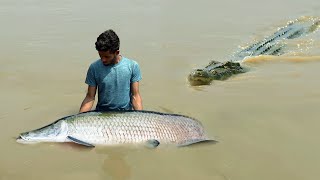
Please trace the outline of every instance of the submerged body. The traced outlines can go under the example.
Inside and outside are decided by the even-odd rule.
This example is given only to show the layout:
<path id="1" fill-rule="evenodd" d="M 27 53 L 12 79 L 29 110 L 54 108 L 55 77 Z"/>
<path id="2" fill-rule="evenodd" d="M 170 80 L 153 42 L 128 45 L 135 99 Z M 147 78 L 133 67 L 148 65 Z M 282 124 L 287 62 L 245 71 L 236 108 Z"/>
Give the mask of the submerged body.
<path id="1" fill-rule="evenodd" d="M 311 17 L 309 18 L 303 18 L 288 22 L 287 25 L 279 29 L 273 34 L 267 37 L 266 38 L 236 52 L 228 58 L 228 60 L 224 63 L 216 61 L 210 62 L 205 68 L 197 69 L 193 71 L 189 74 L 188 79 L 191 85 L 205 85 L 209 84 L 214 80 L 224 80 L 228 78 L 233 75 L 241 73 L 246 72 L 240 65 L 246 57 L 249 57 L 263 55 L 271 55 L 278 56 L 283 54 L 286 52 L 285 48 L 286 43 L 285 40 L 295 39 L 313 32 L 317 30 L 320 25 L 320 19 Z"/>
<path id="2" fill-rule="evenodd" d="M 188 145 L 193 143 L 210 140 L 206 136 L 203 128 L 200 122 L 192 118 L 182 115 L 161 113 L 150 111 L 113 111 L 107 112 L 91 111 L 62 118 L 51 124 L 42 128 L 21 134 L 17 140 L 19 143 L 38 142 L 73 142 L 87 146 L 104 145 L 108 145 L 140 143 L 152 143 L 158 145 L 157 143 L 174 144 L 180 146 Z"/>

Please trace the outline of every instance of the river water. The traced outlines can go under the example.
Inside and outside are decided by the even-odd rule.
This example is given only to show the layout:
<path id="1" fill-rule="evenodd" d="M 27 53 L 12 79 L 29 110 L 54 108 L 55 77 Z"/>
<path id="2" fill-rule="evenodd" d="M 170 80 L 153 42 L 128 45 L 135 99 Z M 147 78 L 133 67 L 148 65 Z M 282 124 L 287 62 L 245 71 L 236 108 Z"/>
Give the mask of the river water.
<path id="1" fill-rule="evenodd" d="M 225 81 L 214 81 L 211 85 L 198 87 L 190 86 L 187 81 L 188 73 L 195 68 L 204 67 L 212 59 L 222 61 L 240 46 L 265 37 L 290 21 L 303 16 L 320 17 L 320 3 L 316 0 L 292 1 L 255 1 L 251 0 L 235 1 L 215 1 L 203 0 L 197 1 L 167 0 L 73 1 L 69 0 L 61 1 L 22 0 L 18 2 L 9 0 L 0 0 L 1 44 L 0 68 L 1 100 L 0 118 L 1 122 L 0 180 L 31 179 L 100 179 L 173 179 L 258 180 L 282 179 L 286 180 L 317 179 L 320 175 L 319 169 L 320 163 L 319 127 L 320 87 L 320 35 L 319 31 L 311 35 L 295 41 L 289 45 L 298 47 L 303 46 L 284 56 L 276 57 L 261 56 L 250 59 L 244 64 L 250 67 L 250 72 L 232 77 Z M 199 145 L 182 148 L 162 147 L 153 150 L 137 147 L 100 147 L 88 149 L 73 146 L 69 144 L 50 144 L 24 145 L 15 142 L 15 138 L 19 133 L 43 126 L 57 119 L 77 112 L 86 92 L 85 76 L 88 66 L 99 57 L 93 46 L 96 38 L 100 33 L 109 28 L 115 29 L 121 40 L 121 54 L 139 62 L 143 77 L 140 88 L 145 110 L 179 113 L 197 118 L 202 122 L 209 135 L 216 138 L 220 143 Z"/>

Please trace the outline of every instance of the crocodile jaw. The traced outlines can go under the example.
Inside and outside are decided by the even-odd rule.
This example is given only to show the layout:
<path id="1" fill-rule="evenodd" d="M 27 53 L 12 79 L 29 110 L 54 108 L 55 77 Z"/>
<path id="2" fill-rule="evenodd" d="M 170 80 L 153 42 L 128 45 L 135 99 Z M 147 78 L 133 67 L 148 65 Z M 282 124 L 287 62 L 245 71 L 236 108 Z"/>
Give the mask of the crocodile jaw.
<path id="1" fill-rule="evenodd" d="M 190 85 L 194 86 L 203 85 L 209 85 L 212 81 L 213 79 L 210 77 L 209 72 L 203 69 L 198 69 L 193 71 L 189 74 L 188 78 L 188 82 L 189 80 Z"/>

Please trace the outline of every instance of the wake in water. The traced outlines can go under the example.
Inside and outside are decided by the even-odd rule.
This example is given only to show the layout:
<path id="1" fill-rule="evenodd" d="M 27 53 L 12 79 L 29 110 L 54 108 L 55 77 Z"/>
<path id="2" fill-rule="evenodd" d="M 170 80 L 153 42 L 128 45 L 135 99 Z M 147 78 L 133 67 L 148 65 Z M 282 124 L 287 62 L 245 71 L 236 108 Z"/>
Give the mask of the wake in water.
<path id="1" fill-rule="evenodd" d="M 293 21 L 289 21 L 285 26 L 278 29 L 275 33 L 270 36 L 268 36 L 262 40 L 253 42 L 250 46 L 241 47 L 230 56 L 226 62 L 211 61 L 205 68 L 193 70 L 189 75 L 188 79 L 191 85 L 205 85 L 209 84 L 214 80 L 224 80 L 235 74 L 246 72 L 246 70 L 240 66 L 243 62 L 252 63 L 264 62 L 270 60 L 276 61 L 281 59 L 281 61 L 285 60 L 299 62 L 309 60 L 320 60 L 320 56 L 304 57 L 305 52 L 315 47 L 314 43 L 319 41 L 319 33 L 317 33 L 320 26 L 320 18 L 316 17 L 302 17 Z M 275 58 L 280 56 L 282 58 Z"/>
<path id="2" fill-rule="evenodd" d="M 302 17 L 293 21 L 289 21 L 286 26 L 280 28 L 272 35 L 267 37 L 260 41 L 251 43 L 249 43 L 253 45 L 241 48 L 228 58 L 231 62 L 241 62 L 247 58 L 250 57 L 265 55 L 280 56 L 280 55 L 289 54 L 295 55 L 295 53 L 300 53 L 310 48 L 312 41 L 315 41 L 311 38 L 308 38 L 309 35 L 313 34 L 313 32 L 317 31 L 320 25 L 320 19 L 313 17 Z"/>
<path id="3" fill-rule="evenodd" d="M 256 64 L 268 62 L 290 62 L 299 63 L 316 61 L 320 61 L 320 56 L 285 56 L 287 55 L 281 56 L 273 56 L 265 55 L 261 55 L 259 56 L 255 56 L 246 58 L 243 62 L 244 63 L 249 65 L 252 64 Z"/>
<path id="4" fill-rule="evenodd" d="M 253 42 L 253 45 L 245 47 L 241 47 L 235 54 L 231 55 L 230 60 L 236 61 L 247 64 L 251 63 L 274 62 L 297 62 L 316 61 L 320 60 L 319 52 L 320 40 L 320 34 L 318 30 L 320 25 L 320 18 L 316 17 L 302 17 L 294 21 L 289 21 L 286 26 L 281 28 L 272 36 L 270 36 L 259 42 Z M 280 37 L 281 33 L 285 35 L 278 39 L 276 39 L 278 35 Z"/>

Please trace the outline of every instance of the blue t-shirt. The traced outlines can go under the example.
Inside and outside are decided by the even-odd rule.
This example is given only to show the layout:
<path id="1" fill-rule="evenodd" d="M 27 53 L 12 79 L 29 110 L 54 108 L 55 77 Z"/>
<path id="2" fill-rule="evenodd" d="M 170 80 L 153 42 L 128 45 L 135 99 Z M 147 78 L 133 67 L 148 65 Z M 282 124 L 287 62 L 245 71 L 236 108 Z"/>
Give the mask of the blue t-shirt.
<path id="1" fill-rule="evenodd" d="M 96 109 L 99 110 L 128 110 L 132 109 L 130 85 L 134 82 L 142 80 L 139 66 L 137 62 L 129 59 L 122 56 L 122 59 L 117 64 L 111 65 L 104 65 L 100 59 L 92 63 L 89 68 L 87 74 L 85 82 L 87 84 L 90 86 L 94 86 L 98 88 L 98 101 Z"/>

